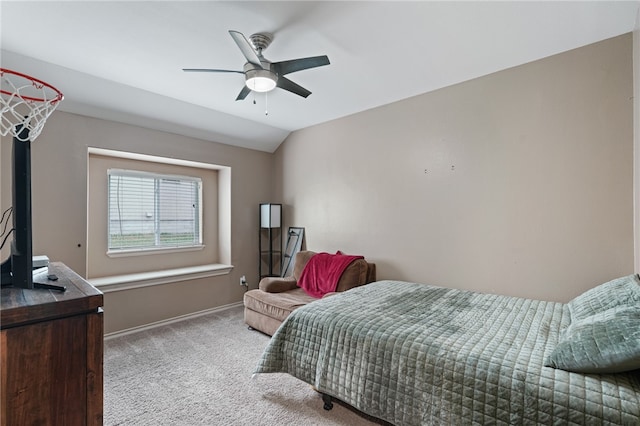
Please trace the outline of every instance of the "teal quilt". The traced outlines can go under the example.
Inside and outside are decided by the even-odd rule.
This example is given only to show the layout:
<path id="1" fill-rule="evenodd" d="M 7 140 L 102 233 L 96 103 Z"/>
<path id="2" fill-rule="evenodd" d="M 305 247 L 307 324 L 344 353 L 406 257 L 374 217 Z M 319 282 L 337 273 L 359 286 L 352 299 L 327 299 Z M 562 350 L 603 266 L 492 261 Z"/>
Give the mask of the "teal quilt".
<path id="1" fill-rule="evenodd" d="M 347 403 L 365 413 L 396 425 L 479 424 L 555 424 L 570 425 L 609 424 L 640 425 L 640 371 L 611 374 L 582 374 L 545 366 L 545 359 L 551 355 L 563 331 L 571 323 L 569 307 L 565 304 L 488 294 L 396 281 L 380 281 L 316 301 L 294 311 L 273 336 L 258 364 L 255 373 L 287 373 L 313 386 L 319 391 Z"/>

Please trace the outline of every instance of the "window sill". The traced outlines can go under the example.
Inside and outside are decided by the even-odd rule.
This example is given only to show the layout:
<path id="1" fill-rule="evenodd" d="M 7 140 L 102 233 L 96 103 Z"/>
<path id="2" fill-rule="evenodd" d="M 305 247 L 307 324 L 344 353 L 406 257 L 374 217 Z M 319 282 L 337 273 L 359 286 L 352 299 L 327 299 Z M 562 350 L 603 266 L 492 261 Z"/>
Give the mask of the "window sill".
<path id="1" fill-rule="evenodd" d="M 112 258 L 123 257 L 141 256 L 150 255 L 165 254 L 174 253 L 203 250 L 205 247 L 205 245 L 196 245 L 198 246 L 178 247 L 148 248 L 149 249 L 131 249 L 117 250 L 107 251 L 107 256 Z"/>
<path id="2" fill-rule="evenodd" d="M 217 264 L 204 265 L 148 272 L 113 276 L 89 279 L 87 281 L 104 293 L 127 290 L 145 287 L 165 284 L 229 274 L 233 267 L 233 265 Z"/>

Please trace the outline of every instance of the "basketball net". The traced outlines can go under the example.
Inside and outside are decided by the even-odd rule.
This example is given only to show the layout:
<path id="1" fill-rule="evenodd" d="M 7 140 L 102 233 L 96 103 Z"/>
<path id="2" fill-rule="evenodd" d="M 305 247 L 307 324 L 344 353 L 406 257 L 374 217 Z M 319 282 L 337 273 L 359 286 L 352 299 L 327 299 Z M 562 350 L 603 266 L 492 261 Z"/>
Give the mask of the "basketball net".
<path id="1" fill-rule="evenodd" d="M 20 141 L 35 140 L 41 132 L 47 119 L 63 99 L 63 94 L 56 88 L 42 81 L 21 73 L 6 69 L 0 67 L 0 135 L 5 136 L 10 133 Z M 25 127 L 29 131 L 24 131 Z"/>

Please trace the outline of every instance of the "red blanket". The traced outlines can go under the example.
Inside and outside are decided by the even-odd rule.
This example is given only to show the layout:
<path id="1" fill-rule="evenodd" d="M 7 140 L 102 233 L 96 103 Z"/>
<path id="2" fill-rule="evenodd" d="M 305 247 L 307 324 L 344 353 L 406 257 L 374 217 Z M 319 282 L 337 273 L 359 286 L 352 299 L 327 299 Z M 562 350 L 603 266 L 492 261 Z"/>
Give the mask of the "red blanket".
<path id="1" fill-rule="evenodd" d="M 358 259 L 363 259 L 363 256 L 322 253 L 317 253 L 311 257 L 301 273 L 298 282 L 298 286 L 304 289 L 306 293 L 314 297 L 320 298 L 327 293 L 333 292 L 336 290 L 338 282 L 342 274 L 350 263 Z"/>

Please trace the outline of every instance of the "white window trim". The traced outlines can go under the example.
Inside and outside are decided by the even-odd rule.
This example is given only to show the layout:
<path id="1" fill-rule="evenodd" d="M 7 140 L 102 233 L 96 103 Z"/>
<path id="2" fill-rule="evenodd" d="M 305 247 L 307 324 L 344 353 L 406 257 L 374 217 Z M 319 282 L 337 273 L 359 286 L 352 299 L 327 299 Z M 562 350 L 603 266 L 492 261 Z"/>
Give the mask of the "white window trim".
<path id="1" fill-rule="evenodd" d="M 141 247 L 118 249 L 108 249 L 106 253 L 110 258 L 137 256 L 152 255 L 157 254 L 196 251 L 204 249 L 206 245 L 200 244 L 196 245 L 169 247 Z M 116 168 L 107 170 L 108 175 L 132 177 L 141 177 L 153 179 L 173 179 L 183 181 L 195 182 L 199 184 L 200 189 L 199 200 L 200 205 L 202 205 L 202 180 L 198 177 L 168 174 L 133 170 L 118 169 Z M 202 211 L 200 207 L 198 223 L 200 228 L 198 231 L 200 240 L 202 242 L 202 226 L 203 222 Z"/>

